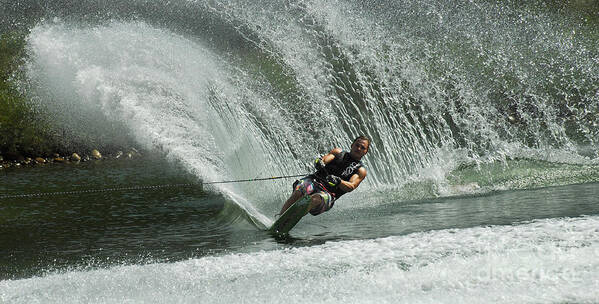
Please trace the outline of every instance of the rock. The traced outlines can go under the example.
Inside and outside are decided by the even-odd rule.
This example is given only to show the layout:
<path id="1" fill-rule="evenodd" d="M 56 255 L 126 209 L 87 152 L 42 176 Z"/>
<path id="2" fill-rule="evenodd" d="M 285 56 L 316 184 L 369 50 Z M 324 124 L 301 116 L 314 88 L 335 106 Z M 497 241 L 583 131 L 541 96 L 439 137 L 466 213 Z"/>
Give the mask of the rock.
<path id="1" fill-rule="evenodd" d="M 117 159 L 121 157 L 123 154 L 123 152 L 122 151 L 118 151 L 115 156 L 116 159 L 117 157 Z"/>
<path id="2" fill-rule="evenodd" d="M 29 165 L 32 161 L 33 160 L 29 157 L 27 157 L 23 162 L 24 164 Z"/>
<path id="3" fill-rule="evenodd" d="M 90 159 L 91 158 L 87 155 L 85 155 L 82 159 L 83 162 L 89 161 Z"/>
<path id="4" fill-rule="evenodd" d="M 61 156 L 57 153 L 54 153 L 53 156 L 53 158 L 58 158 Z"/>
<path id="5" fill-rule="evenodd" d="M 77 162 L 81 161 L 82 158 L 76 153 L 73 153 L 70 158 L 71 160 L 72 161 Z"/>
<path id="6" fill-rule="evenodd" d="M 102 157 L 101 153 L 98 150 L 94 149 L 91 153 L 93 158 L 96 159 L 101 159 Z"/>
<path id="7" fill-rule="evenodd" d="M 36 157 L 35 160 L 36 163 L 41 164 L 46 163 L 46 160 L 45 159 L 40 157 Z"/>
<path id="8" fill-rule="evenodd" d="M 127 154 L 132 156 L 129 157 L 136 156 L 141 156 L 141 154 L 138 150 L 134 148 L 130 148 L 130 152 Z"/>

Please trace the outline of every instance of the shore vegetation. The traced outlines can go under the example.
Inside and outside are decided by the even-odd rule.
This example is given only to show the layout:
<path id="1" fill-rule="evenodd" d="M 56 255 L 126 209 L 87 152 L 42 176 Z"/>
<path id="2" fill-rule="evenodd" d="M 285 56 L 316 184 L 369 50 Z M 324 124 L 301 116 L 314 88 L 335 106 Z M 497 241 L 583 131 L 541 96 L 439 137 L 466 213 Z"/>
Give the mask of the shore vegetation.
<path id="1" fill-rule="evenodd" d="M 56 146 L 52 144 L 49 125 L 43 118 L 36 114 L 32 106 L 24 94 L 18 90 L 16 83 L 22 75 L 20 68 L 26 59 L 25 46 L 26 33 L 20 32 L 0 33 L 0 154 L 6 159 L 15 159 L 27 156 L 45 156 L 57 150 Z"/>

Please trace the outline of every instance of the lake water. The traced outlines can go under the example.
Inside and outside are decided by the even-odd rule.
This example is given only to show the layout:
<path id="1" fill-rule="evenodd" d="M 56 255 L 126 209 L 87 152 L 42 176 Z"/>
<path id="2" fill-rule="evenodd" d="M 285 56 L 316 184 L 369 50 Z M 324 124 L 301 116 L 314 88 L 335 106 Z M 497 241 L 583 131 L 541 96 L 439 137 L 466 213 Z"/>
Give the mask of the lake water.
<path id="1" fill-rule="evenodd" d="M 307 215 L 286 238 L 275 237 L 253 225 L 221 195 L 198 187 L 182 187 L 1 199 L 0 204 L 0 301 L 7 303 L 63 303 L 90 302 L 103 303 L 144 302 L 261 303 L 277 301 L 301 302 L 305 301 L 367 303 L 400 301 L 414 303 L 447 302 L 526 302 L 532 300 L 554 302 L 593 302 L 598 300 L 599 246 L 599 184 L 587 183 L 534 189 L 498 191 L 484 194 L 413 200 L 399 200 L 393 191 L 360 191 L 344 196 L 330 212 L 315 217 Z M 195 182 L 193 178 L 171 164 L 157 158 L 144 158 L 135 160 L 119 160 L 0 171 L 2 178 L 2 193 L 19 194 L 127 187 L 134 185 L 164 185 Z"/>

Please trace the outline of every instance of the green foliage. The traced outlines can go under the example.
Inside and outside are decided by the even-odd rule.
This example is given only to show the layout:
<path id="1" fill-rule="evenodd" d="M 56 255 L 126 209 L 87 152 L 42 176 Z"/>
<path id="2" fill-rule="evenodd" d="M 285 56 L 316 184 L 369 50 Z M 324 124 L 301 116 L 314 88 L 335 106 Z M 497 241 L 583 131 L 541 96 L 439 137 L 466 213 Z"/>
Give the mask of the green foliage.
<path id="1" fill-rule="evenodd" d="M 2 33 L 0 36 L 0 154 L 7 158 L 16 158 L 23 155 L 47 155 L 53 147 L 49 142 L 47 134 L 48 127 L 42 121 L 36 118 L 26 98 L 14 88 L 14 78 L 19 76 L 18 70 L 20 66 L 25 58 L 25 35 L 21 33 Z"/>

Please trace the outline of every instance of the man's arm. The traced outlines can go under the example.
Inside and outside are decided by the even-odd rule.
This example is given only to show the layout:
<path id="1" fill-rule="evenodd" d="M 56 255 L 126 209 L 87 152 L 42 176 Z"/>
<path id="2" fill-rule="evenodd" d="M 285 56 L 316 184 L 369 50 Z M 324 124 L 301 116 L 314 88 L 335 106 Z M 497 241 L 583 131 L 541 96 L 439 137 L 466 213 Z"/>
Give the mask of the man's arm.
<path id="1" fill-rule="evenodd" d="M 340 189 L 346 192 L 350 192 L 357 188 L 359 185 L 365 178 L 367 174 L 367 170 L 363 167 L 361 167 L 356 174 L 352 175 L 349 181 L 345 181 L 341 180 L 340 184 L 338 186 Z M 324 164 L 328 164 L 332 162 L 336 157 L 340 157 L 342 150 L 339 148 L 335 148 L 324 156 L 322 158 Z"/>
<path id="2" fill-rule="evenodd" d="M 342 150 L 339 148 L 335 148 L 332 150 L 327 154 L 322 157 L 322 159 L 325 165 L 330 163 L 337 157 L 341 154 Z"/>
<path id="3" fill-rule="evenodd" d="M 357 188 L 362 181 L 363 181 L 367 174 L 367 170 L 363 167 L 361 167 L 360 169 L 359 167 L 357 174 L 352 175 L 352 176 L 349 181 L 344 181 L 342 180 L 338 187 L 342 190 L 346 192 L 350 192 Z"/>

